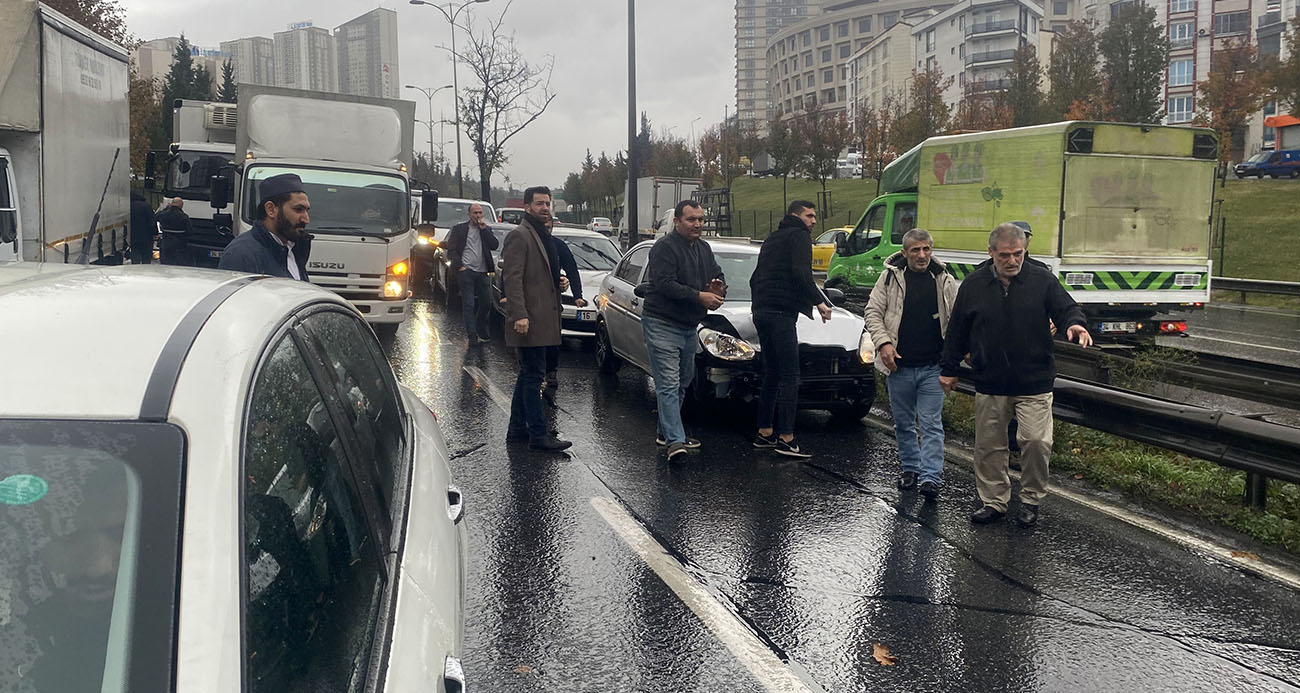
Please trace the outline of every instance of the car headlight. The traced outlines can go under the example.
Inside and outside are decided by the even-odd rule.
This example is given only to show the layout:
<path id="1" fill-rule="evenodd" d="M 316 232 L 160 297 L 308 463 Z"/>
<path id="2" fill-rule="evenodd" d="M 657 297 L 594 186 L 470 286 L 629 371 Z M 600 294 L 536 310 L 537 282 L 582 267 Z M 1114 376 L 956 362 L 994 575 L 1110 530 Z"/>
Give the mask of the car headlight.
<path id="1" fill-rule="evenodd" d="M 864 330 L 860 338 L 858 350 L 858 354 L 860 361 L 864 364 L 870 364 L 874 361 L 875 348 L 874 343 L 868 331 Z"/>
<path id="2" fill-rule="evenodd" d="M 757 350 L 745 340 L 707 328 L 703 328 L 698 332 L 701 342 L 708 353 L 718 358 L 731 361 L 749 361 L 755 357 Z"/>

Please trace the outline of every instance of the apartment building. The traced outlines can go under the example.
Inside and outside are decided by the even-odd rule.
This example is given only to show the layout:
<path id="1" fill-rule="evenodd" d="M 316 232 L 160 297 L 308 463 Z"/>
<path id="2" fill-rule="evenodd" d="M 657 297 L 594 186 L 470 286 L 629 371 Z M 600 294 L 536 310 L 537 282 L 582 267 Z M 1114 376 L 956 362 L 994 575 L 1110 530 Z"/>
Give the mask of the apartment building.
<path id="1" fill-rule="evenodd" d="M 274 33 L 276 86 L 316 91 L 337 92 L 339 84 L 337 48 L 334 37 L 329 30 L 321 27 L 294 25 L 288 31 Z"/>
<path id="2" fill-rule="evenodd" d="M 222 53 L 229 57 L 232 63 L 236 83 L 267 85 L 275 85 L 275 46 L 272 38 L 256 36 L 221 42 L 220 47 Z"/>
<path id="3" fill-rule="evenodd" d="M 741 130 L 765 136 L 768 123 L 773 116 L 767 79 L 766 50 L 768 39 L 785 27 L 797 23 L 813 13 L 819 13 L 822 0 L 736 0 L 736 115 Z"/>
<path id="4" fill-rule="evenodd" d="M 398 71 L 398 47 L 397 14 L 393 9 L 377 8 L 341 25 L 334 30 L 338 61 L 339 91 L 349 94 L 399 99 L 401 87 Z"/>
<path id="5" fill-rule="evenodd" d="M 946 10 L 916 24 L 912 31 L 915 53 L 912 67 L 919 71 L 938 67 L 946 77 L 953 77 L 953 82 L 944 95 L 945 102 L 956 105 L 965 97 L 983 95 L 1005 90 L 1011 85 L 1007 73 L 1016 50 L 1023 45 L 1037 45 L 1043 20 L 1043 7 L 1032 0 L 962 0 Z"/>
<path id="6" fill-rule="evenodd" d="M 884 107 L 890 99 L 901 99 L 907 90 L 915 60 L 915 43 L 912 33 L 915 21 L 925 19 L 936 13 L 929 11 L 912 16 L 905 16 L 896 24 L 875 37 L 872 41 L 849 57 L 848 102 L 870 110 Z M 858 108 L 850 107 L 848 111 L 850 123 L 855 125 Z"/>

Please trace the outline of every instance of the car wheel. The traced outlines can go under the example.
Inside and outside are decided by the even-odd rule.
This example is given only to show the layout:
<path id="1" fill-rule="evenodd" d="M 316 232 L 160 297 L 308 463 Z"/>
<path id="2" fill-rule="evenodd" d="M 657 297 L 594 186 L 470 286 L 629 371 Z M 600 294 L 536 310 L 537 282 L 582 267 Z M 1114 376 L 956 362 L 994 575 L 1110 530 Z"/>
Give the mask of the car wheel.
<path id="1" fill-rule="evenodd" d="M 595 359 L 600 372 L 606 374 L 616 374 L 622 364 L 621 359 L 613 352 L 607 331 L 603 322 L 597 324 L 596 333 Z"/>
<path id="2" fill-rule="evenodd" d="M 1243 179 L 1245 176 L 1242 174 L 1239 173 L 1235 174 L 1237 179 Z"/>
<path id="3" fill-rule="evenodd" d="M 1273 179 L 1277 179 L 1281 177 L 1276 173 L 1268 173 L 1269 177 Z"/>
<path id="4" fill-rule="evenodd" d="M 1292 170 L 1289 177 L 1291 178 L 1295 178 L 1300 177 L 1300 168 L 1297 168 Z"/>

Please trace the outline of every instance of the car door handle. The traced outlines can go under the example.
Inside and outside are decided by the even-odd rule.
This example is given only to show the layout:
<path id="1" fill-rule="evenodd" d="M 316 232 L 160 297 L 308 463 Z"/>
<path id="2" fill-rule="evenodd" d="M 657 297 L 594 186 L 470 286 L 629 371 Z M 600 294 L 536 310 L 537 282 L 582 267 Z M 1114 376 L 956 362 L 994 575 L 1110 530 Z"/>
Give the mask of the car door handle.
<path id="1" fill-rule="evenodd" d="M 636 307 L 639 306 L 639 299 L 635 298 L 633 298 L 630 303 L 632 307 Z"/>
<path id="2" fill-rule="evenodd" d="M 458 523 L 464 518 L 464 510 L 463 495 L 459 488 L 454 485 L 449 485 L 447 489 L 447 494 L 449 506 L 447 511 L 449 518 L 454 525 Z"/>
<path id="3" fill-rule="evenodd" d="M 466 683 L 463 668 L 460 659 L 452 655 L 447 655 L 444 662 L 444 688 L 447 693 L 463 693 L 466 689 Z"/>

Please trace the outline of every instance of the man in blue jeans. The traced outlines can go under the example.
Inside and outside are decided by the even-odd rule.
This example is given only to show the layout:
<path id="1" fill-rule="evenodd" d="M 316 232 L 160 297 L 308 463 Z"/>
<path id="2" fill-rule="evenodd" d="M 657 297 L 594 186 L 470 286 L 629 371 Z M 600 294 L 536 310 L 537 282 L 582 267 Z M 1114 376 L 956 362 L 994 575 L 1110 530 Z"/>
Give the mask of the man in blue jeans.
<path id="1" fill-rule="evenodd" d="M 698 345 L 698 326 L 706 314 L 722 305 L 726 290 L 725 279 L 708 243 L 700 239 L 704 221 L 704 210 L 695 201 L 683 200 L 674 208 L 674 229 L 655 242 L 650 252 L 646 276 L 650 286 L 643 305 L 642 324 L 658 401 L 658 444 L 666 446 L 668 461 L 680 461 L 689 449 L 698 449 L 700 441 L 686 437 L 681 418 L 681 408 L 687 389 L 695 375 L 695 356 Z"/>
<path id="2" fill-rule="evenodd" d="M 488 341 L 486 326 L 491 299 L 489 274 L 495 270 L 491 251 L 498 249 L 498 241 L 485 220 L 481 204 L 473 203 L 468 208 L 469 220 L 453 226 L 448 234 L 446 246 L 452 274 L 456 277 L 462 302 L 462 314 L 469 346 Z"/>
<path id="3" fill-rule="evenodd" d="M 930 234 L 922 229 L 912 229 L 902 237 L 903 250 L 889 257 L 871 293 L 865 314 L 866 326 L 877 349 L 876 366 L 886 377 L 902 470 L 898 484 L 903 491 L 918 489 L 930 501 L 939 496 L 944 459 L 942 411 L 945 394 L 939 380 L 944 337 L 958 285 L 941 262 L 932 258 L 933 243 Z"/>

